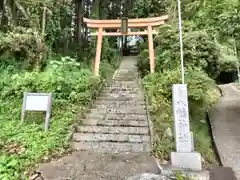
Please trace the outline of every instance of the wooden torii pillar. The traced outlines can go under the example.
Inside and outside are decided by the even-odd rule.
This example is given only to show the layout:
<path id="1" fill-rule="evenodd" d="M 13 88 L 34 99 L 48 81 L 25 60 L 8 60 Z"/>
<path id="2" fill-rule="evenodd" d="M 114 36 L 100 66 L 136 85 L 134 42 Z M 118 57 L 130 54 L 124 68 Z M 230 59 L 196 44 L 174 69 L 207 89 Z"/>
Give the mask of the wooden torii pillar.
<path id="1" fill-rule="evenodd" d="M 168 14 L 163 16 L 150 18 L 129 19 L 128 20 L 128 28 L 147 28 L 147 31 L 127 32 L 128 33 L 124 34 L 121 32 L 105 32 L 104 29 L 121 29 L 121 21 L 120 19 L 114 20 L 95 20 L 84 18 L 83 19 L 85 23 L 86 23 L 88 28 L 92 28 L 97 29 L 97 33 L 91 33 L 91 36 L 97 36 L 97 45 L 95 61 L 94 69 L 94 73 L 97 75 L 99 74 L 99 70 L 101 54 L 102 44 L 102 40 L 103 36 L 121 36 L 144 35 L 148 35 L 149 54 L 150 68 L 150 72 L 154 74 L 155 68 L 154 45 L 153 44 L 153 34 L 157 34 L 157 32 L 153 30 L 153 27 L 159 26 L 165 23 L 165 22 L 168 18 Z"/>

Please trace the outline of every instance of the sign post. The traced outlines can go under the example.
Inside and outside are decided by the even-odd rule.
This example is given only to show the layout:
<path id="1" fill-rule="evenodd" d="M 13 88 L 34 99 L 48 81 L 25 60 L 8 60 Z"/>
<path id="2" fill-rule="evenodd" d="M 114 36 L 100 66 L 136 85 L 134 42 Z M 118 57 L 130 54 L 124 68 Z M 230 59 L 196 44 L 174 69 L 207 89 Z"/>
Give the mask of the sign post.
<path id="1" fill-rule="evenodd" d="M 127 44 L 127 39 L 125 35 L 128 33 L 128 18 L 126 17 L 122 17 L 121 22 L 121 27 L 122 41 L 122 56 L 123 58 L 123 54 L 126 52 Z"/>
<path id="2" fill-rule="evenodd" d="M 128 32 L 128 18 L 127 17 L 123 17 L 121 20 L 121 33 L 123 34 L 127 34 Z"/>
<path id="3" fill-rule="evenodd" d="M 24 95 L 23 103 L 22 108 L 21 120 L 22 124 L 24 122 L 25 112 L 26 111 L 35 111 L 46 112 L 45 122 L 44 127 L 45 131 L 47 131 L 49 126 L 51 114 L 52 100 L 52 93 L 29 93 L 25 92 Z"/>

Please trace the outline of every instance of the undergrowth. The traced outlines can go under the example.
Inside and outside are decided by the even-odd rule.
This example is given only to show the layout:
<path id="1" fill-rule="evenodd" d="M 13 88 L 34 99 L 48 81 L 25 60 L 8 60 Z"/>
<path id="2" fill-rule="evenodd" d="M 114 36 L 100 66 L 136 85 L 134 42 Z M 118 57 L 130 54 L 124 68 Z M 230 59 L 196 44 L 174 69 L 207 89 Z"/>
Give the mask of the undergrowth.
<path id="1" fill-rule="evenodd" d="M 203 163 L 206 168 L 218 164 L 215 153 L 212 146 L 212 141 L 206 117 L 206 113 L 218 100 L 220 96 L 215 80 L 224 69 L 225 71 L 225 64 L 222 58 L 221 52 L 218 46 L 208 33 L 198 31 L 191 22 L 185 23 L 183 42 L 184 44 L 184 56 L 185 60 L 184 64 L 185 72 L 185 83 L 187 84 L 188 92 L 189 109 L 190 117 L 190 127 L 194 137 L 194 145 L 196 150 L 202 154 L 203 158 Z M 173 25 L 168 24 L 159 28 L 159 33 L 154 40 L 156 47 L 156 73 L 149 75 L 149 65 L 148 52 L 146 44 L 142 44 L 142 51 L 138 63 L 138 67 L 143 79 L 143 86 L 148 97 L 153 124 L 154 132 L 154 143 L 153 154 L 161 160 L 169 161 L 171 151 L 175 151 L 174 132 L 173 123 L 174 121 L 172 111 L 172 84 L 181 84 L 180 61 L 179 46 L 177 28 Z"/>
<path id="2" fill-rule="evenodd" d="M 150 112 L 152 116 L 153 125 L 154 131 L 154 143 L 153 154 L 157 157 L 162 160 L 170 160 L 169 156 L 171 151 L 175 151 L 174 136 L 172 106 L 172 84 L 180 83 L 179 77 L 181 72 L 173 70 L 165 73 L 158 73 L 146 76 L 143 80 L 143 85 L 146 91 L 147 95 L 149 99 L 150 107 Z M 206 110 L 214 104 L 218 100 L 219 94 L 217 88 L 212 80 L 206 75 L 202 72 L 197 70 L 188 70 L 186 73 L 186 81 L 188 88 L 188 93 L 190 117 L 190 121 L 191 131 L 193 131 L 196 150 L 202 154 L 205 161 L 204 163 L 207 167 L 210 164 L 217 164 L 214 152 L 212 148 L 212 143 L 211 137 L 209 133 L 208 125 L 206 120 L 205 115 Z"/>
<path id="3" fill-rule="evenodd" d="M 106 78 L 115 69 L 108 63 L 102 64 L 101 69 L 107 68 L 109 74 L 105 74 L 101 73 L 101 76 L 94 76 L 91 69 L 86 67 L 84 68 L 82 64 L 69 57 L 64 57 L 59 60 L 50 60 L 45 70 L 41 72 L 37 71 L 28 72 L 26 71 L 19 71 L 13 67 L 2 68 L 0 75 L 0 127 L 1 131 L 0 136 L 0 180 L 18 180 L 22 178 L 23 172 L 28 173 L 30 169 L 28 168 L 33 168 L 36 163 L 50 160 L 52 157 L 60 155 L 69 151 L 68 135 L 73 130 L 73 126 L 76 121 L 76 117 L 81 115 L 88 106 L 99 91 L 101 86 Z M 22 101 L 24 91 L 31 92 L 36 92 L 53 93 L 53 103 L 52 116 L 49 130 L 44 133 L 44 123 L 45 113 L 28 112 L 23 124 L 20 123 Z"/>

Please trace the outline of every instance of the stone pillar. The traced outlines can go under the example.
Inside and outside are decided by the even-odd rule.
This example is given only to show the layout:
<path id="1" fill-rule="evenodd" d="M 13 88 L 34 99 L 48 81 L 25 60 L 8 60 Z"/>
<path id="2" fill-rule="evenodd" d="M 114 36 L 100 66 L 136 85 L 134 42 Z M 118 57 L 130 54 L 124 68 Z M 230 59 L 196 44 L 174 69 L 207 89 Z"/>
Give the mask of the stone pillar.
<path id="1" fill-rule="evenodd" d="M 187 90 L 187 85 L 185 84 L 174 84 L 172 89 L 173 93 L 173 106 L 174 126 L 175 138 L 176 148 L 176 152 L 172 152 L 171 155 L 171 162 L 173 167 L 186 169 L 190 169 L 200 171 L 202 170 L 201 159 L 201 155 L 198 153 L 194 151 L 192 134 L 190 130 L 189 119 L 188 101 Z"/>

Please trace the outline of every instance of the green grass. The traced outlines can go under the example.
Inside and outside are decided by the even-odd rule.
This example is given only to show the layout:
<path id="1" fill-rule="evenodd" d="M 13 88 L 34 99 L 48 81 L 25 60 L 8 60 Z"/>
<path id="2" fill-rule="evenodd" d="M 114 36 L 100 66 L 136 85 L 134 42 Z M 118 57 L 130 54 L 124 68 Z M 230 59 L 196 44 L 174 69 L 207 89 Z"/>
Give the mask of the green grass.
<path id="1" fill-rule="evenodd" d="M 67 63 L 63 62 L 59 62 L 56 68 L 56 63 L 48 66 L 44 72 L 17 72 L 13 74 L 7 71 L 0 72 L 0 127 L 1 131 L 0 136 L 0 180 L 17 180 L 22 179 L 23 174 L 27 174 L 34 169 L 36 164 L 41 162 L 48 161 L 52 158 L 60 156 L 71 151 L 69 144 L 69 138 L 75 124 L 80 122 L 79 120 L 101 88 L 105 79 L 93 75 L 90 69 L 78 67 L 76 62 Z M 44 132 L 44 123 L 45 113 L 27 112 L 25 120 L 22 125 L 20 119 L 24 91 L 33 92 L 53 92 L 53 105 L 51 123 L 48 131 Z"/>
<path id="2" fill-rule="evenodd" d="M 175 172 L 176 180 L 192 180 L 192 178 L 185 176 L 187 175 L 182 175 L 184 174 L 180 171 L 177 171 Z"/>
<path id="3" fill-rule="evenodd" d="M 170 159 L 170 153 L 175 150 L 175 143 L 173 138 L 174 134 L 173 125 L 173 118 L 171 113 L 165 113 L 167 114 L 161 116 L 157 113 L 152 111 L 150 113 L 152 117 L 153 125 L 154 136 L 153 151 L 152 150 L 153 155 L 162 160 L 169 161 Z M 203 166 L 207 168 L 213 166 L 218 165 L 218 163 L 212 144 L 212 140 L 207 121 L 208 120 L 204 117 L 205 113 L 203 111 L 202 116 L 195 116 L 193 120 L 192 118 L 190 121 L 190 126 L 192 133 L 193 131 L 194 138 L 194 142 L 196 151 L 200 153 L 204 159 Z M 172 130 L 170 131 L 172 135 L 173 136 L 167 134 L 167 129 Z M 171 108 L 170 105 L 169 108 Z M 162 117 L 165 116 L 165 118 Z M 159 111 L 160 113 L 160 108 Z"/>
<path id="4" fill-rule="evenodd" d="M 44 114 L 29 113 L 29 116 L 25 120 L 23 124 L 20 123 L 21 101 L 9 101 L 1 102 L 0 126 L 1 130 L 0 139 L 0 151 L 2 155 L 0 157 L 6 156 L 1 163 L 5 163 L 12 159 L 18 163 L 11 168 L 7 168 L 6 165 L 0 165 L 0 177 L 9 179 L 19 178 L 20 172 L 27 170 L 28 167 L 32 167 L 38 162 L 49 160 L 53 154 L 58 155 L 62 154 L 69 148 L 67 136 L 72 129 L 71 125 L 74 123 L 74 116 L 78 113 L 83 111 L 85 109 L 80 105 L 75 105 L 71 104 L 55 107 L 54 106 L 52 120 L 50 128 L 48 132 L 44 132 L 43 126 L 44 124 Z M 13 173 L 19 173 L 15 177 Z"/>
<path id="5" fill-rule="evenodd" d="M 208 123 L 206 118 L 197 118 L 197 119 L 190 121 L 191 128 L 194 134 L 194 142 L 196 150 L 197 151 L 202 154 L 203 160 L 204 158 L 203 166 L 208 167 L 215 166 L 213 165 L 218 165 L 218 162 L 216 158 L 216 155 L 213 148 L 212 139 L 209 129 Z"/>
<path id="6" fill-rule="evenodd" d="M 165 80 L 165 82 L 155 75 L 151 75 L 148 77 L 143 79 L 143 84 L 145 92 L 148 97 L 149 108 L 153 125 L 154 138 L 152 154 L 159 159 L 163 161 L 170 161 L 170 153 L 175 150 L 174 134 L 173 121 L 171 91 L 171 81 Z M 217 88 L 213 85 L 209 85 L 208 90 L 202 90 L 203 94 L 201 96 L 200 93 L 199 88 L 196 88 L 196 85 L 192 83 L 194 79 L 192 75 L 192 81 L 188 84 L 189 92 L 188 91 L 189 99 L 190 123 L 191 132 L 192 130 L 194 137 L 195 150 L 202 154 L 204 161 L 203 166 L 207 168 L 212 166 L 219 165 L 213 148 L 211 135 L 209 131 L 208 123 L 206 117 L 206 112 L 209 107 L 213 106 L 221 95 Z M 168 78 L 168 77 L 160 75 L 160 77 Z M 203 84 L 202 88 L 208 87 Z M 171 73 L 169 76 L 172 78 Z M 192 99 L 195 98 L 196 100 Z"/>
<path id="7" fill-rule="evenodd" d="M 52 157 L 61 155 L 69 151 L 69 135 L 73 130 L 73 126 L 87 107 L 86 105 L 78 104 L 72 104 L 67 101 L 57 102 L 57 106 L 53 106 L 53 112 L 50 127 L 46 133 L 44 130 L 44 122 L 45 114 L 32 112 L 27 113 L 25 120 L 23 124 L 20 123 L 21 101 L 12 99 L 11 101 L 0 101 L 1 112 L 0 113 L 0 127 L 1 131 L 0 136 L 0 179 L 12 180 L 19 179 L 19 175 L 24 171 L 30 171 L 29 167 L 33 168 L 36 163 L 45 161 L 49 161 Z M 8 167 L 9 162 L 13 162 L 12 166 Z"/>

